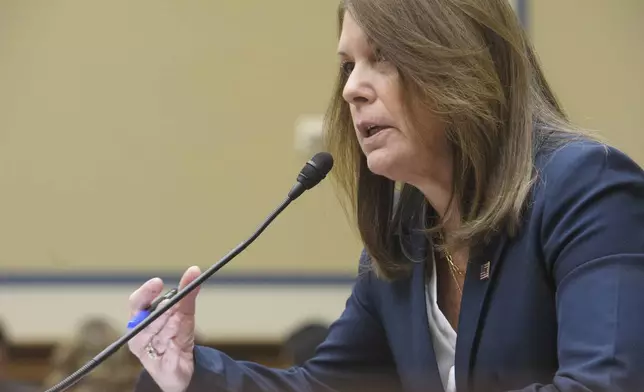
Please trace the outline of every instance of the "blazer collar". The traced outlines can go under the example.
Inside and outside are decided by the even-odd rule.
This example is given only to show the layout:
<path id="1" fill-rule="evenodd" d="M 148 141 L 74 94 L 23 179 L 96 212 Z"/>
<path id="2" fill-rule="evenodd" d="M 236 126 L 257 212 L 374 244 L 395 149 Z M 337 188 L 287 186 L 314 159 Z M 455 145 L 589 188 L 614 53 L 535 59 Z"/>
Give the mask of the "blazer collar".
<path id="1" fill-rule="evenodd" d="M 508 236 L 499 234 L 493 237 L 490 242 L 471 253 L 470 259 L 466 274 L 460 310 L 455 357 L 455 367 L 456 389 L 460 392 L 470 391 L 471 379 L 471 374 L 475 361 L 475 355 L 478 348 L 480 330 L 483 324 L 486 304 L 489 299 L 492 286 L 502 260 L 502 256 L 507 244 Z"/>

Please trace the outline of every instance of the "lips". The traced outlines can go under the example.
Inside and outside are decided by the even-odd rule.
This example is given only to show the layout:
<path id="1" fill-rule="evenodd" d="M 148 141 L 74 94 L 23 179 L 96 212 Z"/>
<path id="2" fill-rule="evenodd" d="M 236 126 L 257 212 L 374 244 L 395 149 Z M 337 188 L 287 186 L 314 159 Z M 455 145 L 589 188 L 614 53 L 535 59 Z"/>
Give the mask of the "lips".
<path id="1" fill-rule="evenodd" d="M 380 123 L 372 122 L 357 122 L 357 128 L 361 135 L 366 138 L 373 136 L 383 130 L 392 127 L 389 125 Z"/>
<path id="2" fill-rule="evenodd" d="M 370 137 L 387 128 L 389 128 L 389 126 L 373 126 L 367 129 L 367 137 Z"/>

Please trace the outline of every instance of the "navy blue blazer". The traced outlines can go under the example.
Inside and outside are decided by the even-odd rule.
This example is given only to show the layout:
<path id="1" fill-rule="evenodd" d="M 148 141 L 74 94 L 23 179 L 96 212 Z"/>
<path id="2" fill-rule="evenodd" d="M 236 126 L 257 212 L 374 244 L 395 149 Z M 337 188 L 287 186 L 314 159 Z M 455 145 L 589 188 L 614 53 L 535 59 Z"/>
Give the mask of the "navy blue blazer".
<path id="1" fill-rule="evenodd" d="M 535 163 L 540 177 L 535 184 L 519 235 L 512 238 L 500 234 L 472 259 L 466 275 L 459 323 L 455 362 L 457 392 L 556 391 L 632 392 L 644 389 L 644 172 L 619 150 L 589 142 L 574 142 L 554 152 L 540 154 Z M 431 263 L 417 263 L 408 279 L 392 282 L 380 281 L 369 268 L 369 258 L 364 252 L 360 260 L 360 272 L 341 316 L 331 327 L 328 339 L 319 347 L 315 357 L 303 366 L 284 370 L 272 369 L 253 363 L 236 361 L 214 349 L 199 347 L 195 349 L 196 370 L 189 388 L 191 392 L 222 391 L 247 392 L 308 391 L 312 392 L 349 391 L 378 391 L 443 392 L 429 330 L 424 291 L 424 278 Z M 411 240 L 415 255 L 423 257 L 426 247 L 425 236 L 414 235 Z M 158 390 L 147 374 L 143 372 L 138 391 Z"/>

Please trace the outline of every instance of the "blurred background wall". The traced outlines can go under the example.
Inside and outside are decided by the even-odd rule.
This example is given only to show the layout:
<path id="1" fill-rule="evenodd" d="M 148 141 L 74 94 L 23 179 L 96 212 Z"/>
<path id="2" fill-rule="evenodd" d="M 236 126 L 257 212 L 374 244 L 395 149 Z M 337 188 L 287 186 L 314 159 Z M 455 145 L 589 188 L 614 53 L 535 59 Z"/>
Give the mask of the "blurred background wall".
<path id="1" fill-rule="evenodd" d="M 546 73 L 569 115 L 578 123 L 597 130 L 612 143 L 632 156 L 640 165 L 644 164 L 644 57 L 644 2 L 640 0 L 605 1 L 601 0 L 532 0 L 528 2 L 529 28 Z"/>
<path id="2" fill-rule="evenodd" d="M 207 267 L 247 237 L 284 197 L 310 153 L 296 149 L 295 127 L 302 116 L 322 114 L 336 69 L 335 1 L 284 0 L 277 2 L 253 1 L 0 0 L 0 316 L 17 342 L 52 341 L 68 337 L 84 316 L 99 314 L 124 327 L 127 319 L 127 296 L 148 277 L 162 275 L 171 283 L 189 264 Z M 204 337 L 217 340 L 279 340 L 298 323 L 310 318 L 331 321 L 340 314 L 349 291 L 360 248 L 358 238 L 346 221 L 328 181 L 299 199 L 246 251 L 225 268 L 203 291 L 199 304 L 199 328 Z M 637 0 L 542 0 L 517 2 L 553 86 L 573 119 L 600 132 L 643 164 L 644 84 L 644 2 Z"/>
<path id="3" fill-rule="evenodd" d="M 0 239 L 0 267 L 12 286 L 1 293 L 0 306 L 17 339 L 51 339 L 66 333 L 82 313 L 104 311 L 124 326 L 127 294 L 152 275 L 175 277 L 192 264 L 206 268 L 247 237 L 286 195 L 309 154 L 295 150 L 295 124 L 301 116 L 323 112 L 335 72 L 335 2 L 193 1 L 1 0 L 0 5 L 0 167 Z M 206 301 L 202 313 L 217 312 L 211 333 L 247 338 L 275 338 L 282 328 L 271 328 L 301 314 L 298 305 L 281 302 L 280 290 L 286 289 L 288 298 L 304 274 L 334 287 L 341 284 L 340 299 L 332 295 L 332 316 L 337 316 L 347 291 L 347 281 L 356 269 L 360 247 L 327 181 L 292 204 L 250 248 L 221 271 L 233 280 L 222 283 L 224 293 Z M 75 304 L 54 310 L 50 305 L 55 299 Z M 41 307 L 46 314 L 24 312 L 25 308 Z M 60 315 L 46 325 L 38 321 L 56 313 Z M 309 310 L 323 313 L 330 306 L 322 304 Z M 229 314 L 231 310 L 247 309 L 236 317 Z M 258 314 L 261 310 L 277 312 L 275 316 Z M 307 290 L 296 299 L 303 305 Z"/>
<path id="4" fill-rule="evenodd" d="M 10 239 L 0 251 L 2 265 L 23 271 L 76 273 L 80 271 L 173 273 L 192 263 L 208 265 L 244 238 L 284 198 L 306 158 L 294 150 L 294 125 L 299 115 L 323 111 L 335 68 L 334 2 L 262 1 L 216 2 L 58 0 L 54 1 L 3 1 L 0 35 L 1 72 L 0 172 L 2 176 L 0 237 Z M 359 250 L 327 184 L 299 200 L 260 241 L 226 269 L 241 271 L 353 271 L 346 258 Z"/>

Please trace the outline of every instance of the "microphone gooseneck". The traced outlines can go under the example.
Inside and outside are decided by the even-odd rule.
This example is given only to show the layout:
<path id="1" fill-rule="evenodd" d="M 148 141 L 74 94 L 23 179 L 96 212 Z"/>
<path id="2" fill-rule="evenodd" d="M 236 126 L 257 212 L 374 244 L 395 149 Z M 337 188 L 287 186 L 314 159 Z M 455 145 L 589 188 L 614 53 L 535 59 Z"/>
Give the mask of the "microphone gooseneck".
<path id="1" fill-rule="evenodd" d="M 98 354 L 75 372 L 45 392 L 62 392 L 73 386 L 112 355 L 155 320 L 204 282 L 257 239 L 260 235 L 287 206 L 304 192 L 312 188 L 325 178 L 333 166 L 333 158 L 329 153 L 321 152 L 312 157 L 301 170 L 297 178 L 297 182 L 289 192 L 287 197 L 262 223 L 249 238 L 238 245 L 215 264 L 181 290 L 173 289 L 162 297 L 168 302 L 155 301 L 155 306 L 151 307 L 152 312 L 133 326 L 128 332 Z M 155 307 L 160 302 L 165 305 Z"/>

